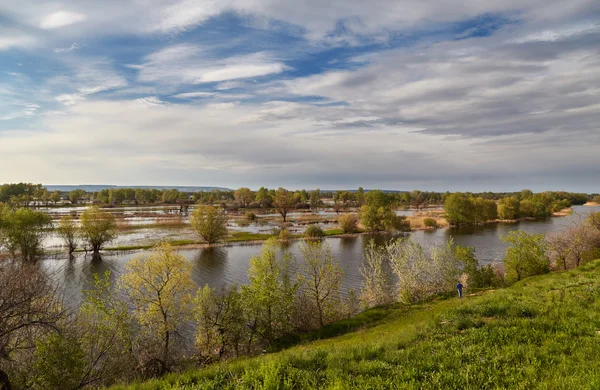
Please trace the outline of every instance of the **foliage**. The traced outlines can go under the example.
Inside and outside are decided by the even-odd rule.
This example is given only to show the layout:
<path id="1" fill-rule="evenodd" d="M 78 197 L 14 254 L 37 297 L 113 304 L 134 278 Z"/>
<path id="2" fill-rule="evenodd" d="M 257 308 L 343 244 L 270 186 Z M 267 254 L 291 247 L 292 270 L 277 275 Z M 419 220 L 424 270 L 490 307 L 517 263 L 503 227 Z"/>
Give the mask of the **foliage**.
<path id="1" fill-rule="evenodd" d="M 306 229 L 304 235 L 309 238 L 321 238 L 325 236 L 323 229 L 319 226 L 315 224 L 310 224 Z"/>
<path id="2" fill-rule="evenodd" d="M 506 277 L 508 282 L 514 282 L 530 276 L 541 274 L 549 272 L 549 259 L 546 253 L 546 245 L 543 234 L 529 234 L 523 231 L 517 230 L 509 233 L 503 237 L 503 241 L 510 245 L 506 250 L 504 261 L 507 273 Z"/>
<path id="3" fill-rule="evenodd" d="M 197 234 L 209 244 L 213 244 L 227 236 L 227 217 L 222 209 L 212 206 L 198 206 L 193 212 L 190 217 L 190 224 Z"/>
<path id="4" fill-rule="evenodd" d="M 154 252 L 148 256 L 139 256 L 130 261 L 126 266 L 125 272 L 121 278 L 121 287 L 133 304 L 133 313 L 142 328 L 143 337 L 148 346 L 146 363 L 159 362 L 158 373 L 163 373 L 169 370 L 173 361 L 173 355 L 177 350 L 174 345 L 174 339 L 189 316 L 190 306 L 194 284 L 191 278 L 192 265 L 186 258 L 178 254 L 166 243 L 156 247 Z"/>
<path id="5" fill-rule="evenodd" d="M 85 353 L 75 339 L 67 338 L 62 335 L 56 334 L 51 334 L 46 337 L 38 340 L 35 349 L 31 375 L 28 383 L 32 389 L 49 390 L 76 389 L 83 387 L 81 381 L 85 374 L 85 365 L 84 361 Z"/>
<path id="6" fill-rule="evenodd" d="M 294 197 L 293 193 L 283 188 L 279 188 L 275 193 L 272 199 L 272 204 L 276 209 L 278 213 L 282 216 L 284 224 L 287 220 L 287 215 L 289 211 L 293 209 L 298 202 Z"/>
<path id="7" fill-rule="evenodd" d="M 321 193 L 320 189 L 315 189 L 317 190 L 311 190 L 309 193 L 309 198 L 311 207 L 316 207 L 320 205 L 321 203 Z"/>
<path id="8" fill-rule="evenodd" d="M 255 199 L 255 195 L 253 191 L 252 192 L 249 188 L 243 187 L 235 191 L 234 195 L 237 202 L 239 202 L 242 207 L 248 207 L 249 204 Z"/>
<path id="9" fill-rule="evenodd" d="M 61 219 L 57 228 L 57 232 L 59 236 L 63 241 L 68 250 L 68 253 L 71 255 L 76 249 L 79 237 L 79 232 L 73 217 L 69 215 L 64 215 Z"/>
<path id="10" fill-rule="evenodd" d="M 426 227 L 433 228 L 437 228 L 438 226 L 437 222 L 435 219 L 431 218 L 425 218 L 423 221 L 423 222 Z"/>
<path id="11" fill-rule="evenodd" d="M 520 214 L 520 203 L 518 198 L 513 196 L 514 197 L 507 197 L 503 198 L 498 201 L 498 218 L 504 220 L 510 220 L 517 219 Z"/>
<path id="12" fill-rule="evenodd" d="M 99 208 L 94 206 L 89 208 L 82 213 L 80 218 L 81 226 L 81 233 L 83 238 L 94 253 L 98 253 L 105 244 L 113 240 L 117 235 L 117 226 L 115 217 L 111 213 L 100 210 Z"/>
<path id="13" fill-rule="evenodd" d="M 18 376 L 19 369 L 23 370 L 23 366 L 19 366 L 19 359 L 21 354 L 32 349 L 39 338 L 50 332 L 56 331 L 66 315 L 58 299 L 56 288 L 52 286 L 45 272 L 36 265 L 5 260 L 0 260 L 0 314 L 0 388 L 10 388 L 10 382 L 9 378 Z M 25 377 L 30 376 L 27 371 Z"/>
<path id="14" fill-rule="evenodd" d="M 246 217 L 249 221 L 253 221 L 256 220 L 257 217 L 256 214 L 255 214 L 251 212 L 248 212 L 244 215 L 246 215 Z"/>
<path id="15" fill-rule="evenodd" d="M 361 223 L 366 227 L 374 231 L 394 230 L 398 230 L 402 231 L 407 229 L 406 219 L 395 215 L 393 199 L 380 190 L 373 190 L 375 191 L 370 191 L 365 194 L 365 205 L 360 208 L 360 215 Z"/>
<path id="16" fill-rule="evenodd" d="M 35 261 L 41 253 L 43 239 L 49 232 L 52 226 L 51 219 L 48 214 L 24 208 L 13 210 L 7 207 L 0 209 L 0 243 L 6 246 L 13 256 L 20 255 L 21 258 L 27 261 Z"/>
<path id="17" fill-rule="evenodd" d="M 356 215 L 348 213 L 343 215 L 338 218 L 338 224 L 340 228 L 341 229 L 342 229 L 344 233 L 353 233 L 357 231 L 358 229 L 358 219 Z"/>
<path id="18" fill-rule="evenodd" d="M 248 333 L 244 314 L 245 308 L 243 304 L 241 290 L 235 285 L 229 288 L 223 288 L 219 295 L 213 289 L 208 286 L 198 289 L 195 299 L 193 313 L 198 327 L 196 335 L 196 345 L 203 362 L 209 362 L 216 359 L 238 356 L 246 350 L 247 345 L 243 342 L 247 341 Z"/>
<path id="19" fill-rule="evenodd" d="M 292 234 L 290 232 L 287 228 L 283 227 L 277 233 L 279 240 L 283 241 L 287 241 L 291 239 L 292 238 Z"/>
<path id="20" fill-rule="evenodd" d="M 364 307 L 368 308 L 390 304 L 395 301 L 395 293 L 392 273 L 389 261 L 385 253 L 376 246 L 375 242 L 372 238 L 365 249 L 363 264 L 360 270 L 363 279 L 360 294 L 360 299 Z"/>
<path id="21" fill-rule="evenodd" d="M 290 254 L 286 253 L 281 256 L 277 256 L 277 242 L 273 239 L 269 239 L 263 246 L 260 256 L 256 256 L 251 259 L 248 274 L 250 284 L 242 286 L 242 293 L 245 307 L 249 310 L 249 322 L 252 333 L 250 337 L 258 336 L 263 341 L 268 344 L 292 329 L 292 320 L 294 316 L 295 299 L 299 286 L 293 277 L 294 269 L 294 263 Z"/>
<path id="22" fill-rule="evenodd" d="M 395 389 L 419 389 L 423 387 L 441 389 L 484 389 L 513 388 L 542 389 L 573 389 L 598 387 L 600 382 L 594 369 L 600 362 L 597 346 L 597 325 L 600 321 L 600 301 L 596 298 L 600 286 L 600 264 L 596 262 L 575 270 L 532 278 L 507 288 L 464 299 L 440 300 L 417 306 L 369 310 L 359 316 L 365 321 L 358 331 L 335 338 L 316 341 L 280 352 L 250 359 L 239 360 L 127 387 L 138 390 L 180 389 L 295 388 L 349 389 L 354 388 Z"/>
<path id="23" fill-rule="evenodd" d="M 317 320 L 320 327 L 341 317 L 342 302 L 340 293 L 343 274 L 342 270 L 331 251 L 331 247 L 326 243 L 305 241 L 300 248 L 304 261 L 301 268 L 305 277 L 302 281 L 301 288 L 302 293 L 309 299 L 311 305 L 315 310 L 304 315 L 312 315 Z"/>
<path id="24" fill-rule="evenodd" d="M 485 199 L 478 197 L 473 197 L 460 193 L 453 193 L 446 197 L 444 204 L 444 209 L 446 213 L 446 218 L 451 225 L 458 226 L 468 224 L 476 224 L 483 223 L 494 220 L 498 218 L 497 205 L 493 200 Z"/>

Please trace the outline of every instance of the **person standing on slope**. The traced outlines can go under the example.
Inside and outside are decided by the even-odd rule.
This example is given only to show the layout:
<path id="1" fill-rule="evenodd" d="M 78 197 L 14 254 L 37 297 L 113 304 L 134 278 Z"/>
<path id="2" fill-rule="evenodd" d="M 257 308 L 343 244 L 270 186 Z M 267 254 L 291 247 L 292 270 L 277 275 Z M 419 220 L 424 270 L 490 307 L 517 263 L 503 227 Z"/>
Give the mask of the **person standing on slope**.
<path id="1" fill-rule="evenodd" d="M 462 291 L 463 285 L 459 282 L 456 286 L 458 293 L 458 297 L 461 298 L 462 298 Z"/>

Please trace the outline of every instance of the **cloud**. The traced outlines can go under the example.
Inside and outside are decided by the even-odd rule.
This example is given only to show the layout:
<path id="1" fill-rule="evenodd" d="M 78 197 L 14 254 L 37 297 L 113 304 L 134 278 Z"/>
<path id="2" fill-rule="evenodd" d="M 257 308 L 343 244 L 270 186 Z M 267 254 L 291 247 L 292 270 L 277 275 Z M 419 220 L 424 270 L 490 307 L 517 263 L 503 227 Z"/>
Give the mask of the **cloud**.
<path id="1" fill-rule="evenodd" d="M 58 48 L 54 49 L 54 52 L 59 53 L 71 52 L 76 50 L 80 49 L 80 46 L 76 43 L 74 43 L 70 46 L 66 48 Z"/>
<path id="2" fill-rule="evenodd" d="M 174 98 L 183 99 L 190 99 L 197 98 L 210 97 L 215 96 L 215 92 L 189 92 L 187 93 L 182 93 L 171 96 Z"/>
<path id="3" fill-rule="evenodd" d="M 87 20 L 87 15 L 80 13 L 65 11 L 58 11 L 44 17 L 40 23 L 40 28 L 45 29 L 55 29 L 83 22 Z"/>
<path id="4" fill-rule="evenodd" d="M 36 42 L 35 38 L 25 33 L 21 32 L 17 30 L 5 28 L 0 27 L 0 51 L 6 50 L 14 48 L 24 47 L 28 47 L 33 46 Z"/>
<path id="5" fill-rule="evenodd" d="M 147 56 L 142 64 L 133 64 L 128 67 L 138 70 L 138 77 L 139 81 L 147 83 L 153 82 L 163 84 L 195 84 L 243 79 L 281 73 L 288 69 L 284 63 L 275 59 L 268 53 L 260 52 L 247 55 L 235 56 L 224 58 L 210 58 L 210 54 L 198 47 L 187 44 L 180 44 L 167 47 Z"/>

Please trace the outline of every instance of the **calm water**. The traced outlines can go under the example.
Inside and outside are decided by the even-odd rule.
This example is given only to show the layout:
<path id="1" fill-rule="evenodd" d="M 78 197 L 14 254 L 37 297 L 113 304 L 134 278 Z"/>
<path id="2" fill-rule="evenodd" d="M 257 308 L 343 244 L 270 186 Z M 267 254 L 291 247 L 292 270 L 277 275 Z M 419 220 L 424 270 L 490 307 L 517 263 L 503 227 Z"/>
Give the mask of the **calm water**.
<path id="1" fill-rule="evenodd" d="M 477 227 L 441 229 L 433 231 L 418 231 L 410 234 L 423 245 L 439 244 L 453 237 L 455 244 L 475 247 L 478 260 L 482 264 L 501 260 L 506 246 L 500 238 L 510 231 L 519 229 L 531 233 L 547 233 L 561 231 L 570 224 L 591 213 L 600 211 L 600 207 L 575 206 L 572 216 L 551 218 L 543 221 L 527 221 L 511 224 L 493 224 Z M 193 263 L 193 278 L 198 285 L 207 284 L 216 288 L 224 284 L 246 283 L 250 257 L 260 254 L 261 246 L 253 244 L 190 250 L 183 250 L 179 252 Z M 58 281 L 64 283 L 66 298 L 75 303 L 81 301 L 81 290 L 88 288 L 95 274 L 102 274 L 106 271 L 110 271 L 114 280 L 123 270 L 124 266 L 131 258 L 148 253 L 143 251 L 113 252 L 103 254 L 101 260 L 80 254 L 71 260 L 60 257 L 46 259 L 41 263 L 53 276 Z M 325 239 L 345 272 L 344 288 L 360 288 L 361 281 L 360 268 L 365 247 L 371 238 L 381 244 L 392 237 L 388 235 L 363 236 Z M 292 242 L 284 249 L 290 251 L 299 262 L 301 258 L 299 248 L 300 242 Z"/>

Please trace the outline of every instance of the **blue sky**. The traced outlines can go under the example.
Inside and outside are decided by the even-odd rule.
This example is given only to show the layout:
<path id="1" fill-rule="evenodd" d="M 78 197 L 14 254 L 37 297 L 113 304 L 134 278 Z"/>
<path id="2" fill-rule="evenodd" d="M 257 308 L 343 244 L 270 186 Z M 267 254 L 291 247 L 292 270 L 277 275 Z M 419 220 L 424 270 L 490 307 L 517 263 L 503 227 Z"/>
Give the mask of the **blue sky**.
<path id="1" fill-rule="evenodd" d="M 49 184 L 188 185 L 311 188 L 367 188 L 445 190 L 517 190 L 523 188 L 598 192 L 600 156 L 596 151 L 600 143 L 600 5 L 593 1 L 516 0 L 498 1 L 467 0 L 460 2 L 401 0 L 332 0 L 328 1 L 256 0 L 199 1 L 195 0 L 0 1 L 0 182 L 28 181 Z"/>

